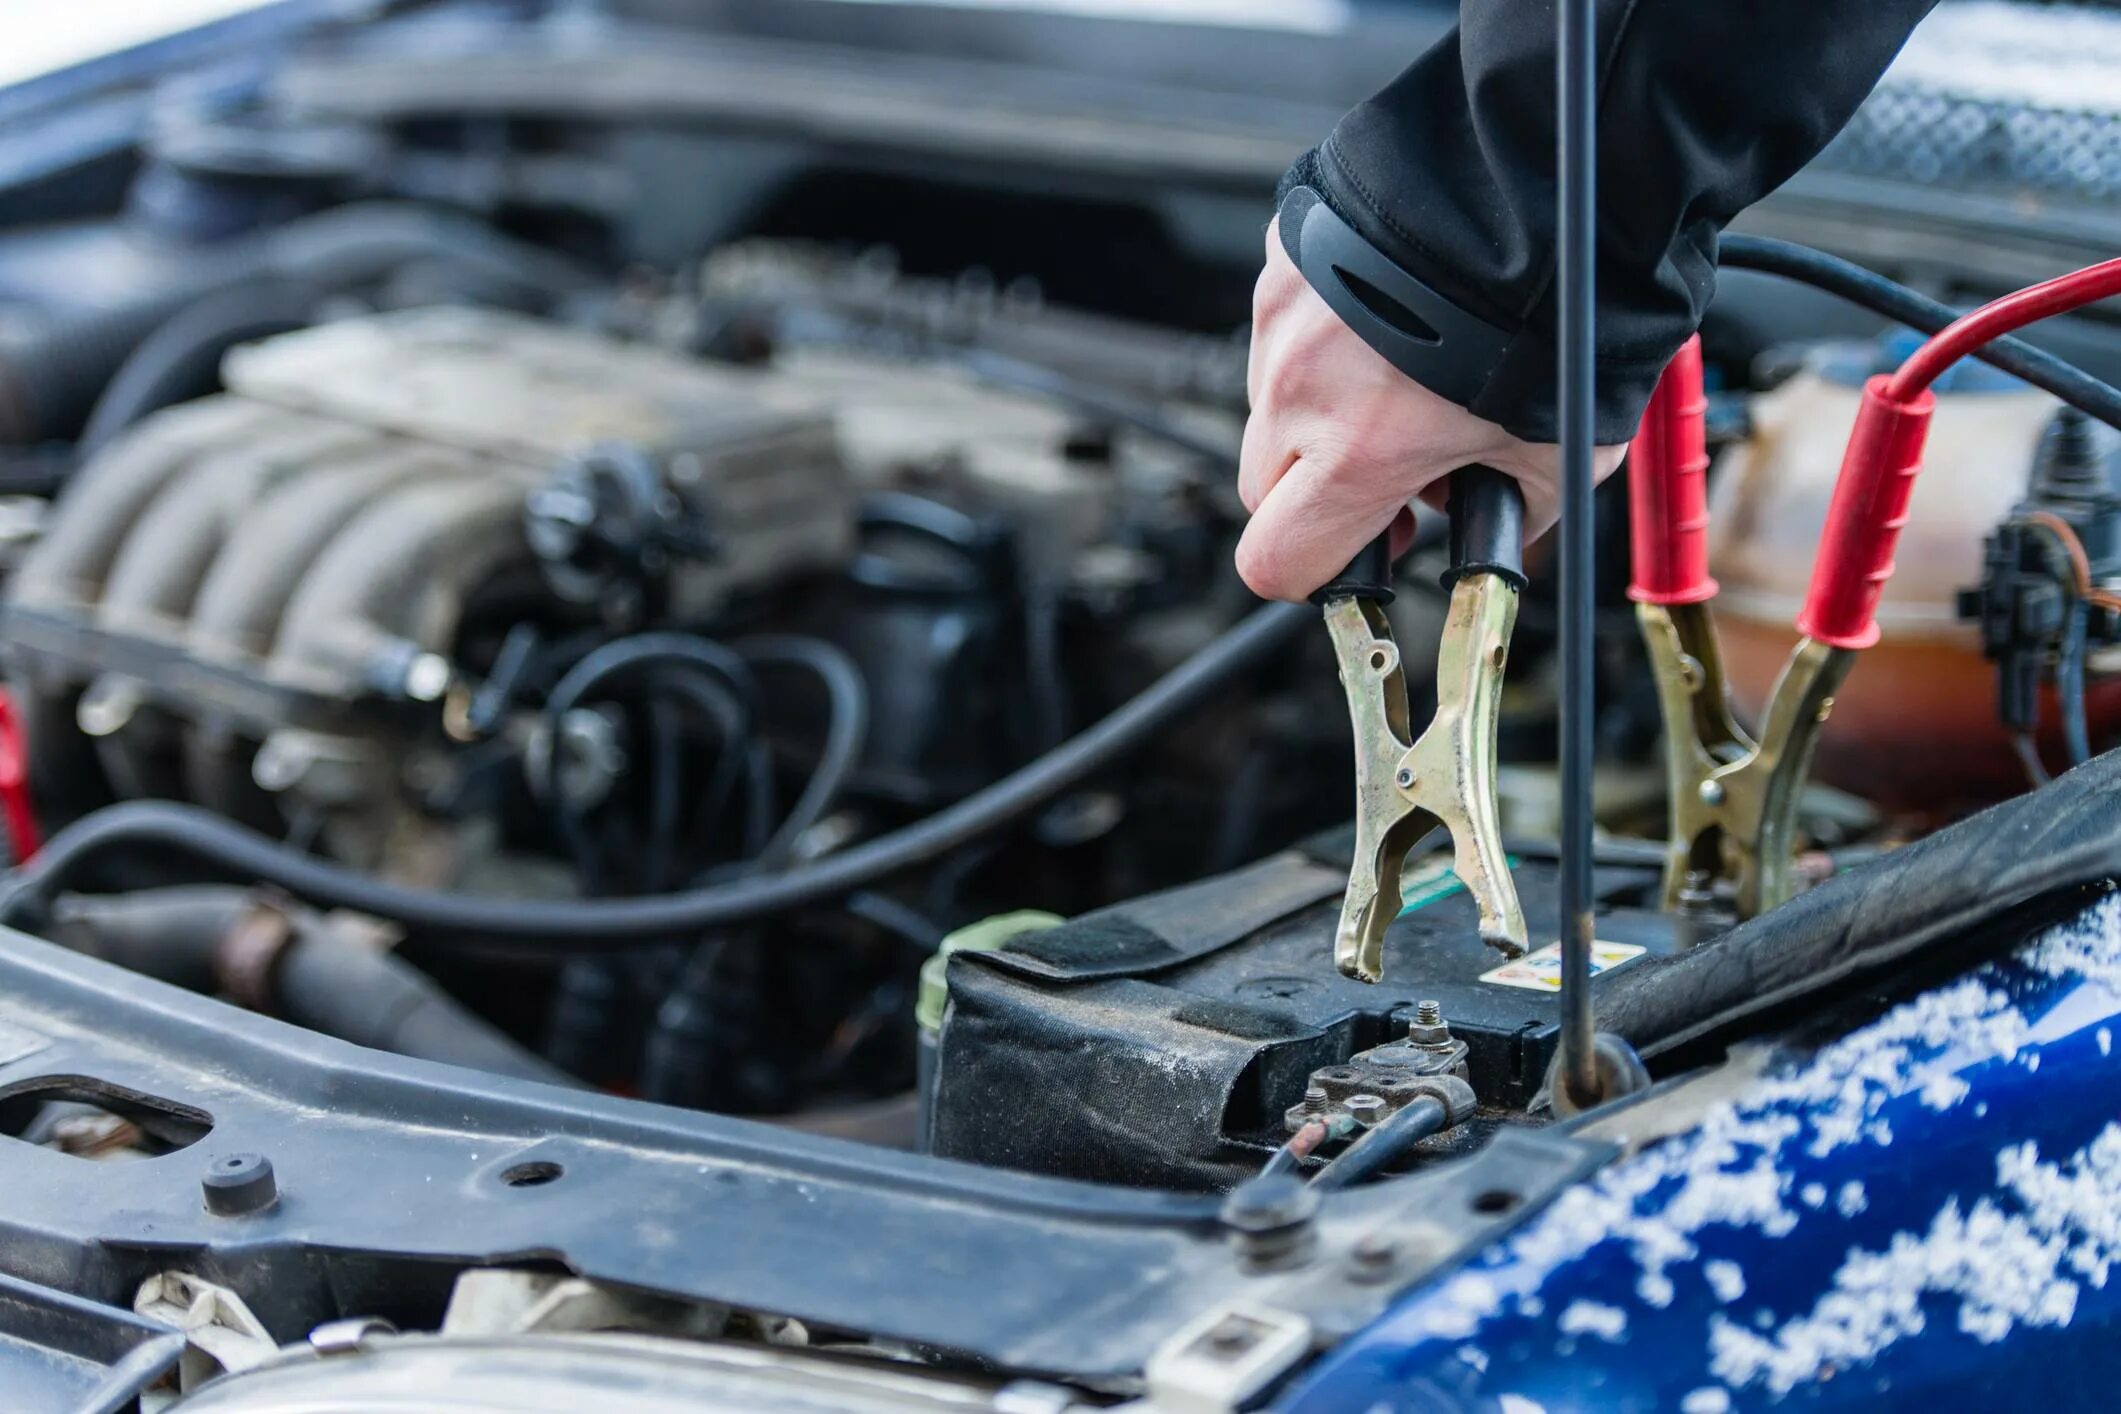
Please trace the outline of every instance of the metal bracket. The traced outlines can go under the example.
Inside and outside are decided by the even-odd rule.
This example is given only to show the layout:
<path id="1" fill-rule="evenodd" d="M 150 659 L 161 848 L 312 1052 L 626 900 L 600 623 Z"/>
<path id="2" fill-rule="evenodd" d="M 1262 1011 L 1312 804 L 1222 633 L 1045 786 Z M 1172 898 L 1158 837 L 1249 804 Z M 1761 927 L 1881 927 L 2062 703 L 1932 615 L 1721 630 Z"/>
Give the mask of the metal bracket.
<path id="1" fill-rule="evenodd" d="M 1148 1358 L 1145 1371 L 1149 1392 L 1149 1408 L 1159 1414 L 1234 1414 L 1304 1357 L 1311 1346 L 1312 1324 L 1305 1316 L 1239 1300 L 1213 1308 L 1175 1335 Z"/>

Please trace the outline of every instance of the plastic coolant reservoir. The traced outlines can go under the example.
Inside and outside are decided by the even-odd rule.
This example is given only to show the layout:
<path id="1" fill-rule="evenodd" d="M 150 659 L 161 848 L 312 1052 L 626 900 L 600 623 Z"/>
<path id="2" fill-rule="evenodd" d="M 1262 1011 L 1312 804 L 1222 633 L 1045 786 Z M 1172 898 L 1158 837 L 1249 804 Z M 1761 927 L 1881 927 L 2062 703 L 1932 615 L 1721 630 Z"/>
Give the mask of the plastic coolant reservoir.
<path id="1" fill-rule="evenodd" d="M 1956 618 L 1955 595 L 1980 580 L 1983 538 L 2022 496 L 2041 430 L 2059 404 L 2017 382 L 1962 365 L 1939 399 L 1907 525 L 1878 612 L 1882 641 L 1862 654 L 1818 746 L 1815 776 L 1894 812 L 1917 815 L 1953 813 L 2018 793 L 2027 782 L 1997 719 L 1993 667 L 1982 657 L 1975 627 Z M 1753 437 L 1727 452 L 1714 480 L 1711 559 L 1721 590 L 1716 607 L 1727 673 L 1744 719 L 1755 723 L 1796 636 L 1792 623 L 1802 601 L 1859 395 L 1857 380 L 1825 360 L 1819 360 L 1753 404 Z M 2091 695 L 2092 735 L 2121 715 L 2121 684 Z M 2042 706 L 2047 759 L 2060 762 L 2051 699 Z"/>

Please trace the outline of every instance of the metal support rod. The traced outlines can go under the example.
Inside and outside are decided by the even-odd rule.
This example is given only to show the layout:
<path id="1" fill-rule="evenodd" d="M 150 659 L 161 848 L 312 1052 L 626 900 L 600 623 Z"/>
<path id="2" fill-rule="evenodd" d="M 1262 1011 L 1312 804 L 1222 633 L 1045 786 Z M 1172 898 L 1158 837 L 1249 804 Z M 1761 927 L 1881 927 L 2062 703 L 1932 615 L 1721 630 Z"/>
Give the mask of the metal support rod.
<path id="1" fill-rule="evenodd" d="M 1592 773 L 1594 746 L 1594 546 L 1593 475 L 1595 384 L 1596 122 L 1596 65 L 1592 0 L 1561 0 L 1557 7 L 1558 313 L 1558 405 L 1561 440 L 1559 770 L 1560 774 L 1561 1080 L 1583 1104 L 1595 1103 L 1599 1091 L 1589 979 L 1593 933 L 1592 831 Z"/>

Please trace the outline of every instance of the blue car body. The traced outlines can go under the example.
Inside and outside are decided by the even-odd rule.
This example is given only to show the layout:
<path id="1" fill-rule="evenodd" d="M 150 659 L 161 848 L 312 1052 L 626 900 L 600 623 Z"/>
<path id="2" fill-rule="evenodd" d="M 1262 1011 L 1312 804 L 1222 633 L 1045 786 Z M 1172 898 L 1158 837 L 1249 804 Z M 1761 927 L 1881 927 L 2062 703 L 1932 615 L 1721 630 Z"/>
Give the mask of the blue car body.
<path id="1" fill-rule="evenodd" d="M 1770 1067 L 1735 1097 L 1710 1105 L 1697 1128 L 1643 1148 L 1564 1196 L 1504 1241 L 1417 1293 L 1316 1367 L 1280 1406 L 1299 1412 L 1673 1410 L 1696 1414 L 1755 1407 L 2115 1408 L 2121 1376 L 2121 1293 L 2111 1281 L 2121 1241 L 2121 899 L 2115 895 L 1956 980 L 1925 992 L 1802 1059 Z"/>

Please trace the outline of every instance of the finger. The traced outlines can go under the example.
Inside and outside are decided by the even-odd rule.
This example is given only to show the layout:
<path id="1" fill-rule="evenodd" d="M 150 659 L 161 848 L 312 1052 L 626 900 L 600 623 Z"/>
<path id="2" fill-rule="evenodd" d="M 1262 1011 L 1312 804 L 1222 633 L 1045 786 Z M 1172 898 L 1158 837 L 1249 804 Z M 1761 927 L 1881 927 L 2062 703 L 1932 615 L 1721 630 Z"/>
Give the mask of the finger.
<path id="1" fill-rule="evenodd" d="M 1255 408 L 1245 425 L 1240 453 L 1238 488 L 1240 499 L 1248 513 L 1256 511 L 1297 458 L 1297 454 L 1280 434 L 1276 409 L 1271 406 Z"/>
<path id="2" fill-rule="evenodd" d="M 1267 228 L 1264 260 L 1252 294 L 1251 335 L 1247 364 L 1247 399 L 1256 407 L 1268 381 L 1272 332 L 1299 296 L 1309 289 L 1282 248 L 1275 228 L 1271 225 Z"/>
<path id="3" fill-rule="evenodd" d="M 1264 373 L 1265 329 L 1277 304 L 1272 286 L 1275 276 L 1273 257 L 1277 244 L 1275 226 L 1270 222 L 1266 232 L 1266 249 L 1261 271 L 1255 282 L 1252 303 L 1251 333 L 1247 364 L 1247 387 L 1248 405 L 1256 408 L 1259 404 Z"/>
<path id="4" fill-rule="evenodd" d="M 1299 457 L 1277 481 L 1250 520 L 1236 549 L 1236 563 L 1240 576 L 1253 591 L 1265 598 L 1300 601 L 1345 568 L 1358 551 L 1390 526 L 1405 506 L 1393 501 L 1380 503 L 1318 461 Z"/>
<path id="5" fill-rule="evenodd" d="M 1390 525 L 1390 553 L 1394 562 L 1403 557 L 1412 546 L 1418 530 L 1418 518 L 1412 506 L 1405 506 L 1398 511 Z"/>

